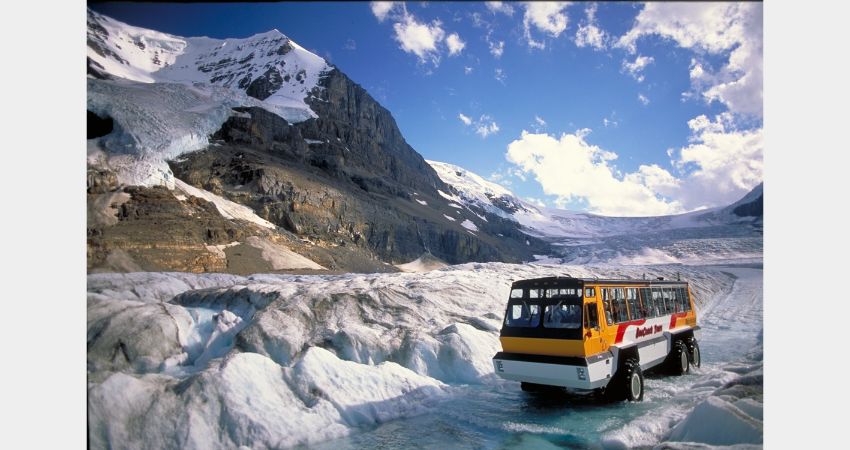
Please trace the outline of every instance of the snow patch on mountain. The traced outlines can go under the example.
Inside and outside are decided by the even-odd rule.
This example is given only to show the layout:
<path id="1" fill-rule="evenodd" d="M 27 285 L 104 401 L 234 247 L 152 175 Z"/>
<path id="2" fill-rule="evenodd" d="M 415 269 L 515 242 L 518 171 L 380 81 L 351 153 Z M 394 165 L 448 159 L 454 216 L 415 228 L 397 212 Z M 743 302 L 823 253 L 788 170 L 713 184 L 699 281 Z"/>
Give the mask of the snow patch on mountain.
<path id="1" fill-rule="evenodd" d="M 215 39 L 204 37 L 181 37 L 129 25 L 92 11 L 88 9 L 88 58 L 95 63 L 101 73 L 144 83 L 171 82 L 192 85 L 199 83 L 216 85 L 235 90 L 264 101 L 266 105 L 306 111 L 308 117 L 316 117 L 304 101 L 318 84 L 319 80 L 331 67 L 324 59 L 308 51 L 275 29 L 245 38 Z"/>
<path id="2" fill-rule="evenodd" d="M 326 268 L 316 263 L 309 259 L 294 252 L 283 246 L 272 243 L 265 239 L 255 236 L 251 236 L 246 239 L 247 244 L 257 249 L 261 250 L 261 257 L 272 265 L 272 270 L 297 269 L 327 270 Z"/>
<path id="3" fill-rule="evenodd" d="M 164 185 L 172 189 L 175 181 L 166 161 L 209 145 L 209 138 L 231 115 L 238 114 L 231 109 L 238 106 L 255 106 L 268 110 L 294 124 L 317 116 L 305 102 L 332 66 L 276 30 L 241 39 L 184 38 L 129 25 L 88 10 L 88 53 L 90 77 L 87 81 L 87 109 L 102 117 L 111 117 L 114 122 L 114 131 L 89 145 L 89 163 L 116 171 L 120 183 L 131 185 Z"/>
<path id="4" fill-rule="evenodd" d="M 418 258 L 408 263 L 395 265 L 400 270 L 403 272 L 414 272 L 412 273 L 427 272 L 433 270 L 438 270 L 447 267 L 448 264 L 429 253 L 425 253 Z"/>
<path id="5" fill-rule="evenodd" d="M 468 205 L 474 205 L 500 217 L 516 219 L 513 215 L 516 211 L 530 210 L 529 212 L 535 211 L 508 190 L 498 184 L 488 181 L 474 173 L 455 165 L 436 161 L 426 160 L 437 173 L 441 180 L 455 188 L 459 192 L 459 196 L 452 195 L 439 191 L 440 195 L 453 202 Z"/>
<path id="6" fill-rule="evenodd" d="M 213 203 L 222 216 L 229 219 L 236 219 L 245 220 L 266 228 L 276 229 L 275 225 L 260 217 L 251 209 L 243 205 L 231 201 L 217 195 L 190 185 L 176 178 L 174 180 L 176 190 L 195 197 L 202 198 Z"/>

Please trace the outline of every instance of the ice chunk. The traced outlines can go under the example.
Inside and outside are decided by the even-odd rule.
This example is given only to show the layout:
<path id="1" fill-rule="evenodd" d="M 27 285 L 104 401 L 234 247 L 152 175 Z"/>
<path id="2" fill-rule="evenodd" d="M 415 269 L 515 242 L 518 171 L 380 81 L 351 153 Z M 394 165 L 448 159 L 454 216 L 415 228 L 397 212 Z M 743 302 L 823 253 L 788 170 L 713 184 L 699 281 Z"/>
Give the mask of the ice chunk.
<path id="1" fill-rule="evenodd" d="M 301 360 L 297 362 L 289 373 L 288 379 L 298 394 L 303 398 L 316 398 L 328 401 L 338 410 L 340 415 L 349 426 L 357 426 L 376 423 L 423 411 L 423 402 L 429 399 L 443 394 L 445 385 L 439 381 L 418 374 L 393 362 L 385 362 L 375 366 L 366 365 L 341 360 L 327 350 L 317 347 L 313 347 L 305 352 Z"/>
<path id="2" fill-rule="evenodd" d="M 697 406 L 688 416 L 672 430 L 669 441 L 698 442 L 713 445 L 729 445 L 741 443 L 750 443 L 757 444 L 763 442 L 763 426 L 762 421 L 748 414 L 738 407 L 716 396 L 711 396 Z"/>

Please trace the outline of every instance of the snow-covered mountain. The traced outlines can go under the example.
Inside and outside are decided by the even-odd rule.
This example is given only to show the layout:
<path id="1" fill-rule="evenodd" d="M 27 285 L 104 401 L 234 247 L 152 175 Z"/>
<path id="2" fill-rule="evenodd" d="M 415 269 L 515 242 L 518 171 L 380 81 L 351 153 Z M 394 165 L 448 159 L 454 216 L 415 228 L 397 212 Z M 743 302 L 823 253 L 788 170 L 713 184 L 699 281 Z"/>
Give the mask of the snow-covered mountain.
<path id="1" fill-rule="evenodd" d="M 185 84 L 202 83 L 234 89 L 273 106 L 305 111 L 316 117 L 304 100 L 318 84 L 319 78 L 331 68 L 325 60 L 303 48 L 276 29 L 241 39 L 214 39 L 206 37 L 186 38 L 128 25 L 88 9 L 88 69 L 90 75 L 98 77 L 110 76 L 147 83 L 170 82 Z"/>
<path id="2" fill-rule="evenodd" d="M 645 217 L 611 217 L 552 208 L 542 208 L 523 200 L 505 188 L 461 167 L 441 162 L 429 161 L 444 182 L 453 188 L 453 193 L 446 197 L 465 208 L 485 210 L 517 224 L 524 233 L 551 243 L 549 254 L 537 256 L 538 261 L 578 264 L 611 262 L 621 264 L 649 264 L 672 263 L 701 264 L 732 260 L 747 261 L 760 261 L 762 252 L 762 184 L 732 205 L 671 216 Z"/>
<path id="3" fill-rule="evenodd" d="M 590 238 L 698 227 L 722 225 L 740 221 L 740 218 L 750 216 L 754 218 L 761 215 L 761 209 L 752 209 L 753 214 L 736 213 L 744 210 L 741 205 L 747 205 L 759 199 L 762 195 L 762 185 L 760 184 L 744 197 L 732 205 L 670 216 L 644 217 L 613 217 L 546 207 L 539 207 L 520 198 L 503 186 L 485 179 L 479 175 L 455 165 L 434 161 L 428 161 L 444 182 L 453 187 L 458 193 L 456 200 L 466 205 L 479 207 L 522 224 L 530 235 L 549 238 Z"/>

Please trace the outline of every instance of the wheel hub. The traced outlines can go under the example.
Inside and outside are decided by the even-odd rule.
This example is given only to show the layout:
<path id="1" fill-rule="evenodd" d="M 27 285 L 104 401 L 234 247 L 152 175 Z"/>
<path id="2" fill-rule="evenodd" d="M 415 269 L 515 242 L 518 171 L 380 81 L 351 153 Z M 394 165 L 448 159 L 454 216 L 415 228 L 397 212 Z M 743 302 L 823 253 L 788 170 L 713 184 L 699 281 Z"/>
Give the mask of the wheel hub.
<path id="1" fill-rule="evenodd" d="M 631 390 L 632 398 L 636 399 L 639 398 L 641 389 L 641 383 L 639 375 L 637 373 L 633 373 L 631 377 L 631 381 L 630 386 Z"/>

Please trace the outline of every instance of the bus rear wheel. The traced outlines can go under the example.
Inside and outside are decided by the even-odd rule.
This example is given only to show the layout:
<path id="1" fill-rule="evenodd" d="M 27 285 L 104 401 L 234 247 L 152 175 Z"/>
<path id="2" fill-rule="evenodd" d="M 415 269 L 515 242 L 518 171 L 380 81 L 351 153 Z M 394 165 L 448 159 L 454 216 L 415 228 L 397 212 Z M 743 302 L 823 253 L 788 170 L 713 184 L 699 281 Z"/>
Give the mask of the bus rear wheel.
<path id="1" fill-rule="evenodd" d="M 689 351 L 690 361 L 692 366 L 698 368 L 701 366 L 701 356 L 699 346 L 697 341 L 695 338 L 690 341 L 689 346 Z"/>
<path id="2" fill-rule="evenodd" d="M 682 340 L 678 340 L 673 343 L 673 348 L 668 356 L 668 370 L 674 375 L 682 375 L 689 372 L 690 359 L 691 359 L 686 345 Z"/>

